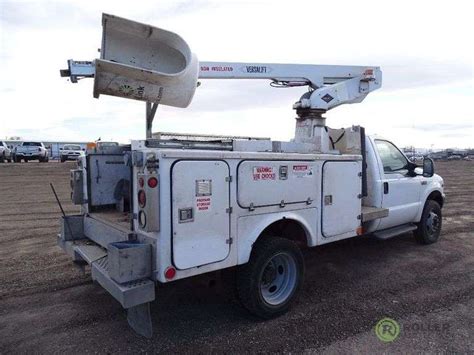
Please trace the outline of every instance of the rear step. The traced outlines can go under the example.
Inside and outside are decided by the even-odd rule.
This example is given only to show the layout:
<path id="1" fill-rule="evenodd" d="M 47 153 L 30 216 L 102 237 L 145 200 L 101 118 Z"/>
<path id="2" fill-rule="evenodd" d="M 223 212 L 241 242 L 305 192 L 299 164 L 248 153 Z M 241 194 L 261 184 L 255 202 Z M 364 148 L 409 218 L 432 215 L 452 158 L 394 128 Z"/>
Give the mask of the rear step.
<path id="1" fill-rule="evenodd" d="M 394 227 L 373 233 L 373 234 L 377 239 L 384 240 L 394 237 L 398 235 L 412 231 L 417 229 L 417 226 L 414 224 L 407 224 L 395 227 Z"/>
<path id="2" fill-rule="evenodd" d="M 155 282 L 151 280 L 152 274 L 152 245 L 135 241 L 128 241 L 128 233 L 95 219 L 86 216 L 78 215 L 76 216 L 65 216 L 62 220 L 61 231 L 58 235 L 57 243 L 73 260 L 83 270 L 86 263 L 91 266 L 92 278 L 111 294 L 127 311 L 128 324 L 139 334 L 148 337 L 152 337 L 152 326 L 150 310 L 150 302 L 155 299 Z"/>
<path id="3" fill-rule="evenodd" d="M 155 298 L 155 283 L 149 279 L 134 280 L 126 283 L 120 284 L 111 279 L 108 270 L 108 257 L 106 256 L 92 263 L 92 278 L 95 280 L 111 294 L 116 300 L 120 302 L 124 309 L 136 306 L 140 304 L 153 301 Z"/>
<path id="4" fill-rule="evenodd" d="M 102 248 L 96 245 L 86 243 L 86 244 L 79 245 L 75 245 L 73 248 L 74 252 L 76 253 L 76 257 L 80 257 L 81 258 L 90 265 L 95 261 L 102 258 L 107 255 L 107 251 L 106 251 Z"/>

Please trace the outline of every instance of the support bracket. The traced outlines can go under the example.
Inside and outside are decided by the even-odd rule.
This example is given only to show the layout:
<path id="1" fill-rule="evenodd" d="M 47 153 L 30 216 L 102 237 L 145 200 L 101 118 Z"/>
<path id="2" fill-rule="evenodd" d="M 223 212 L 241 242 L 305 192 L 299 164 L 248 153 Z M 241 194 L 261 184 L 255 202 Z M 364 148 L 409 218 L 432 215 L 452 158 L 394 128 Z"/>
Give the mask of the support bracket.
<path id="1" fill-rule="evenodd" d="M 158 103 L 156 103 L 146 102 L 146 136 L 147 140 L 152 138 L 152 126 L 155 115 L 158 107 Z"/>

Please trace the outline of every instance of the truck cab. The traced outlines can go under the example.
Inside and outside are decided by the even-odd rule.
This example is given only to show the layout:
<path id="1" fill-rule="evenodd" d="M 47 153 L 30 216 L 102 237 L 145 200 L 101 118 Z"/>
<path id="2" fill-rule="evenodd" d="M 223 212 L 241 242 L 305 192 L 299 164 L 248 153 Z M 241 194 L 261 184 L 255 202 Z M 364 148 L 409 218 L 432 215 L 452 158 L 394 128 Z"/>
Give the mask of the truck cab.
<path id="1" fill-rule="evenodd" d="M 367 232 L 374 232 L 388 230 L 395 228 L 401 230 L 401 226 L 413 223 L 420 223 L 426 201 L 431 200 L 436 202 L 442 208 L 445 196 L 443 191 L 444 183 L 442 178 L 434 172 L 433 160 L 426 158 L 422 168 L 410 161 L 395 144 L 381 137 L 367 137 L 367 178 L 369 182 L 369 192 L 363 203 L 367 205 L 388 209 L 388 216 L 374 221 L 367 227 Z M 378 236 L 383 236 L 384 232 L 379 232 Z M 436 224 L 442 221 L 435 220 Z"/>

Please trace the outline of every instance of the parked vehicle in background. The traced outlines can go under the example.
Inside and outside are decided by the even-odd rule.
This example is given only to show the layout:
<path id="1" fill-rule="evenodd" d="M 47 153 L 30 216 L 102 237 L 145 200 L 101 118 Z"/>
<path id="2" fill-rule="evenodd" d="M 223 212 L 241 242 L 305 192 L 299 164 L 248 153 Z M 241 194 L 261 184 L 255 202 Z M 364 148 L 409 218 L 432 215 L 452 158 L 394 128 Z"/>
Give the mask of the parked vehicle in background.
<path id="1" fill-rule="evenodd" d="M 12 155 L 11 150 L 4 141 L 0 141 L 0 163 L 2 163 L 6 161 L 11 162 L 12 160 Z"/>
<path id="2" fill-rule="evenodd" d="M 76 160 L 82 153 L 82 149 L 80 145 L 68 144 L 63 146 L 63 148 L 60 148 L 60 162 L 64 162 L 68 160 Z"/>
<path id="3" fill-rule="evenodd" d="M 96 141 L 96 149 L 99 150 L 107 149 L 109 147 L 115 147 L 119 146 L 119 143 L 117 142 L 112 142 L 100 141 Z"/>
<path id="4" fill-rule="evenodd" d="M 448 157 L 447 160 L 460 160 L 463 158 L 459 155 L 452 155 Z"/>
<path id="5" fill-rule="evenodd" d="M 42 142 L 28 141 L 24 141 L 19 146 L 15 147 L 14 152 L 14 162 L 21 162 L 22 158 L 26 163 L 30 160 L 38 160 L 41 162 L 49 162 L 49 155 L 48 151 Z"/>
<path id="6" fill-rule="evenodd" d="M 414 163 L 416 164 L 424 162 L 423 161 L 424 157 L 420 155 L 414 155 L 410 157 L 409 156 L 409 160 Z"/>

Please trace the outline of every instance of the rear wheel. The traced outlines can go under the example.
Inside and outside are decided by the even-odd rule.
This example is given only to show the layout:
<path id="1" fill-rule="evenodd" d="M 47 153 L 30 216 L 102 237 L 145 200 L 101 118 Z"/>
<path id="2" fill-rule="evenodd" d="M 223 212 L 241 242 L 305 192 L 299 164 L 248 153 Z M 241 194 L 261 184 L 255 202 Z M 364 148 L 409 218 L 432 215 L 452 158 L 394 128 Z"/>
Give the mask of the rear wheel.
<path id="1" fill-rule="evenodd" d="M 297 245 L 292 241 L 278 237 L 268 237 L 256 242 L 253 248 L 249 262 L 239 267 L 237 275 L 237 292 L 240 300 L 244 307 L 251 313 L 259 317 L 267 319 L 278 316 L 288 311 L 300 288 L 304 277 L 304 260 L 301 252 Z"/>
<path id="2" fill-rule="evenodd" d="M 24 162 L 27 163 L 28 162 L 28 158 L 24 158 Z"/>
<path id="3" fill-rule="evenodd" d="M 414 233 L 417 241 L 422 244 L 431 244 L 436 242 L 439 238 L 441 232 L 442 222 L 442 218 L 441 207 L 436 201 L 432 200 L 428 200 L 425 205 L 423 211 L 422 216 L 417 229 Z"/>

